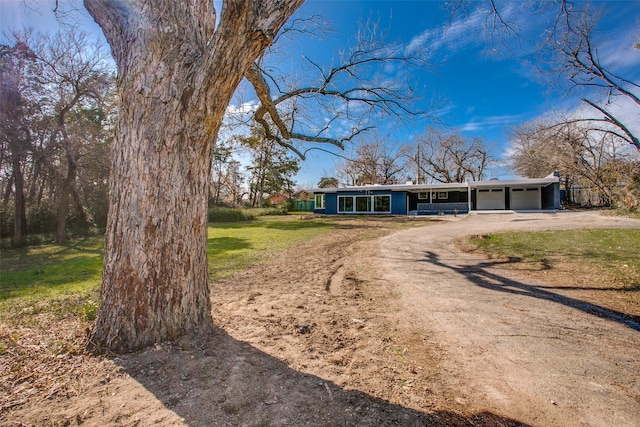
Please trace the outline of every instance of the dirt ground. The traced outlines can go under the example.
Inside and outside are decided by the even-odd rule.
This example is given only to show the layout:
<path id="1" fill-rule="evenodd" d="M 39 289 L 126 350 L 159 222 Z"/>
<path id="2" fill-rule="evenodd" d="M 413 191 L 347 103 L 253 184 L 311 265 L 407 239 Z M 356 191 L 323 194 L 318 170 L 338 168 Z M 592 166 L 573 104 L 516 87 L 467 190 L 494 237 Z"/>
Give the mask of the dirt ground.
<path id="1" fill-rule="evenodd" d="M 68 340 L 83 340 L 85 324 L 57 319 L 36 318 L 29 331 L 0 326 L 2 342 L 13 342 L 0 364 L 4 379 L 11 379 L 0 388 L 0 425 L 15 426 L 79 425 L 300 426 L 401 426 L 640 425 L 640 330 L 611 310 L 586 302 L 571 289 L 557 290 L 539 279 L 485 260 L 480 254 L 463 252 L 452 242 L 455 237 L 490 229 L 563 228 L 581 226 L 640 226 L 638 221 L 566 213 L 554 215 L 475 215 L 443 221 L 359 219 L 343 220 L 337 230 L 290 249 L 276 259 L 212 285 L 213 315 L 217 329 L 208 335 L 186 337 L 176 342 L 159 344 L 143 352 L 115 357 L 97 357 L 73 351 L 51 356 L 46 334 L 56 333 Z M 395 232 L 389 221 L 407 221 L 408 230 Z M 17 360 L 27 374 L 10 376 Z"/>

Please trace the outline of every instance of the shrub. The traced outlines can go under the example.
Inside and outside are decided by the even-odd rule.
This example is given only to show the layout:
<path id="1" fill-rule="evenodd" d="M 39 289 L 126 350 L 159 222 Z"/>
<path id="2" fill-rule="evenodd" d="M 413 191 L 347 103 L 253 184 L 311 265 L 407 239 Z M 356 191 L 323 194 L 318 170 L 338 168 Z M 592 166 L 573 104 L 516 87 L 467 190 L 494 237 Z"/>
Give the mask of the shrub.
<path id="1" fill-rule="evenodd" d="M 55 211 L 52 207 L 47 206 L 43 204 L 38 206 L 31 210 L 27 210 L 27 226 L 28 234 L 55 233 L 57 219 Z"/>
<path id="2" fill-rule="evenodd" d="M 255 216 L 245 211 L 240 209 L 236 209 L 220 207 L 210 207 L 208 211 L 208 222 L 235 222 L 253 220 Z"/>
<path id="3" fill-rule="evenodd" d="M 4 204 L 0 206 L 0 237 L 5 238 L 13 236 L 14 228 L 14 210 L 13 205 L 4 205 Z"/>

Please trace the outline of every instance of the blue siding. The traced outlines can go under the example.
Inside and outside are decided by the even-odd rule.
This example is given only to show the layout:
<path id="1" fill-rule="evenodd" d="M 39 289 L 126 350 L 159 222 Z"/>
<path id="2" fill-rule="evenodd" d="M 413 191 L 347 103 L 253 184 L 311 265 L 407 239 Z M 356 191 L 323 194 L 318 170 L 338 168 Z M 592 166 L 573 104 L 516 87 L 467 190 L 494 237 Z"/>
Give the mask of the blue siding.
<path id="1" fill-rule="evenodd" d="M 337 194 L 335 193 L 328 193 L 330 194 L 325 194 L 325 213 L 328 214 L 337 214 L 337 210 L 338 206 L 337 201 Z"/>
<path id="2" fill-rule="evenodd" d="M 406 192 L 391 192 L 391 213 L 397 215 L 407 215 L 407 199 Z"/>

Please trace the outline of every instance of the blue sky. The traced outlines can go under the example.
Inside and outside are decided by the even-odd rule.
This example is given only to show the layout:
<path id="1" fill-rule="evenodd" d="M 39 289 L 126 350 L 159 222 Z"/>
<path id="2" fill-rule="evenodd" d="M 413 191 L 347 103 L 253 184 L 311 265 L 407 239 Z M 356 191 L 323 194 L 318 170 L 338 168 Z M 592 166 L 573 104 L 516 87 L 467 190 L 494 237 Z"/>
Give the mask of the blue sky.
<path id="1" fill-rule="evenodd" d="M 336 61 L 338 50 L 347 48 L 357 29 L 357 23 L 371 17 L 385 30 L 388 42 L 427 52 L 431 63 L 430 70 L 415 73 L 415 83 L 423 106 L 428 107 L 437 100 L 436 116 L 442 123 L 459 130 L 470 137 L 483 137 L 486 142 L 495 145 L 498 157 L 508 149 L 508 133 L 513 126 L 555 111 L 571 111 L 580 108 L 580 93 L 564 94 L 549 87 L 536 73 L 537 53 L 536 48 L 556 11 L 557 4 L 515 1 L 496 1 L 504 18 L 518 27 L 519 36 L 503 40 L 498 36 L 488 37 L 486 28 L 491 26 L 493 15 L 487 14 L 489 1 L 469 1 L 464 12 L 453 16 L 442 1 L 416 0 L 307 0 L 296 16 L 323 15 L 334 30 L 321 40 L 307 40 L 300 45 L 290 44 L 290 68 L 295 71 L 296 59 L 304 54 L 321 63 Z M 635 81 L 640 80 L 640 50 L 632 49 L 633 42 L 640 41 L 640 1 L 595 1 L 594 5 L 602 14 L 598 36 L 604 62 Z M 54 1 L 0 0 L 0 23 L 3 32 L 24 24 L 39 29 L 55 30 L 56 24 L 51 11 Z M 317 152 L 309 156 L 297 178 L 299 185 L 314 186 L 322 176 L 331 175 L 337 158 Z M 409 143 L 424 131 L 428 123 L 423 120 L 416 120 L 407 126 L 400 126 L 394 123 L 381 124 L 392 143 Z M 87 15 L 79 14 L 81 27 L 101 37 L 97 27 Z M 497 168 L 492 173 L 498 177 L 511 177 L 508 168 Z M 538 5 L 537 11 L 525 6 Z M 31 10 L 25 10 L 24 1 Z M 252 101 L 243 97 L 242 102 Z"/>
<path id="2" fill-rule="evenodd" d="M 491 27 L 493 15 L 487 14 L 489 1 L 469 2 L 465 12 L 453 16 L 440 1 L 363 1 L 308 1 L 298 13 L 320 13 L 336 26 L 338 38 L 344 40 L 355 30 L 355 22 L 370 15 L 379 18 L 381 27 L 388 29 L 387 40 L 421 49 L 428 49 L 433 66 L 431 71 L 418 74 L 426 103 L 436 97 L 441 104 L 437 114 L 442 123 L 459 130 L 468 137 L 480 137 L 496 147 L 496 155 L 500 156 L 508 150 L 508 136 L 513 126 L 558 111 L 570 112 L 580 108 L 580 93 L 576 92 L 567 95 L 551 87 L 537 72 L 537 47 L 542 41 L 550 21 L 557 12 L 557 5 L 543 2 L 533 14 L 530 6 L 533 2 L 497 2 L 505 18 L 518 27 L 519 36 L 501 40 L 501 33 L 495 33 L 492 39 L 487 32 L 487 26 Z M 602 14 L 599 27 L 602 58 L 608 65 L 636 81 L 640 80 L 640 51 L 632 49 L 633 42 L 640 41 L 640 1 L 601 1 L 593 4 Z M 315 162 L 306 162 L 301 175 L 303 183 L 305 174 L 312 177 L 329 173 L 335 161 L 322 154 Z M 396 125 L 391 132 L 398 142 L 410 142 L 424 130 L 425 123 L 418 121 L 410 130 Z M 513 176 L 508 167 L 497 167 L 491 172 L 495 177 L 507 178 Z"/>

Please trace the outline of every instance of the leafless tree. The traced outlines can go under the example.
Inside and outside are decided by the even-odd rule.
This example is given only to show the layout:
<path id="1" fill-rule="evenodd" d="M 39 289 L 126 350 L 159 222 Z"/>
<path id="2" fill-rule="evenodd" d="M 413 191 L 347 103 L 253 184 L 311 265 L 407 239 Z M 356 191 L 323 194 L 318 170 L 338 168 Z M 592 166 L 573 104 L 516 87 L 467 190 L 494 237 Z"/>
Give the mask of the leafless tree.
<path id="1" fill-rule="evenodd" d="M 69 207 L 75 206 L 78 223 L 95 224 L 95 209 L 101 198 L 95 196 L 99 186 L 106 187 L 107 168 L 102 160 L 109 145 L 109 131 L 106 127 L 114 84 L 113 75 L 104 63 L 99 46 L 89 46 L 86 37 L 78 31 L 64 30 L 53 36 L 26 31 L 13 33 L 14 47 L 3 46 L 2 65 L 2 128 L 2 139 L 13 159 L 9 168 L 12 172 L 11 184 L 5 190 L 5 200 L 13 188 L 15 204 L 16 229 L 24 233 L 26 224 L 25 205 L 33 212 L 42 207 L 43 200 L 48 207 L 55 205 L 57 220 L 56 240 L 60 243 L 64 240 Z M 37 232 L 48 231 L 39 229 L 33 220 L 27 231 Z M 106 204 L 101 204 L 102 210 L 106 218 Z M 15 241 L 21 240 L 14 234 Z"/>
<path id="2" fill-rule="evenodd" d="M 559 173 L 568 191 L 577 186 L 590 189 L 604 204 L 609 205 L 623 199 L 624 195 L 619 191 L 629 182 L 636 164 L 639 159 L 636 153 L 625 150 L 627 142 L 610 134 L 593 134 L 587 123 L 567 123 L 562 126 L 541 122 L 525 124 L 516 129 L 512 137 L 512 152 L 510 156 L 513 169 L 520 175 L 528 177 L 543 177 L 554 171 Z"/>
<path id="3" fill-rule="evenodd" d="M 3 173 L 3 181 L 4 205 L 8 204 L 11 193 L 14 193 L 14 218 L 13 243 L 18 244 L 23 241 L 26 231 L 25 169 L 28 156 L 32 148 L 32 109 L 36 108 L 32 88 L 29 82 L 37 74 L 35 54 L 23 36 L 22 40 L 16 37 L 15 45 L 11 46 L 0 46 L 0 140 L 1 146 L 0 169 Z"/>
<path id="4" fill-rule="evenodd" d="M 56 243 L 62 243 L 65 239 L 65 225 L 71 197 L 75 199 L 78 214 L 85 218 L 86 214 L 79 199 L 78 190 L 74 184 L 78 178 L 78 168 L 90 158 L 89 154 L 94 146 L 101 143 L 103 122 L 96 116 L 111 94 L 114 76 L 108 66 L 103 48 L 97 43 L 91 44 L 85 34 L 75 31 L 64 31 L 52 36 L 43 35 L 39 37 L 34 48 L 37 59 L 41 65 L 42 72 L 37 78 L 42 86 L 47 90 L 47 98 L 51 104 L 47 106 L 51 112 L 51 131 L 48 147 L 55 155 L 56 161 L 47 161 L 47 166 L 58 183 Z"/>
<path id="5" fill-rule="evenodd" d="M 481 138 L 466 139 L 458 133 L 448 134 L 433 128 L 417 139 L 415 151 L 410 159 L 417 169 L 417 181 L 430 181 L 447 183 L 462 182 L 468 179 L 476 181 L 483 178 L 487 168 L 494 160 L 490 150 Z"/>
<path id="6" fill-rule="evenodd" d="M 377 135 L 370 135 L 368 140 L 359 143 L 345 156 L 345 160 L 336 166 L 336 174 L 342 181 L 350 185 L 395 184 L 406 181 L 407 163 L 407 146 L 394 144 Z"/>
<path id="7" fill-rule="evenodd" d="M 587 123 L 590 133 L 608 134 L 625 141 L 640 151 L 640 139 L 633 124 L 638 122 L 640 114 L 640 86 L 635 78 L 621 74 L 614 69 L 615 63 L 607 64 L 606 57 L 609 52 L 605 52 L 596 40 L 598 16 L 586 6 L 582 9 L 570 2 L 563 1 L 561 11 L 545 43 L 546 62 L 550 64 L 550 69 L 545 71 L 559 84 L 569 91 L 582 93 L 582 102 L 597 112 L 596 116 L 575 118 L 571 121 Z M 629 55 L 639 55 L 631 40 L 627 46 Z"/>

